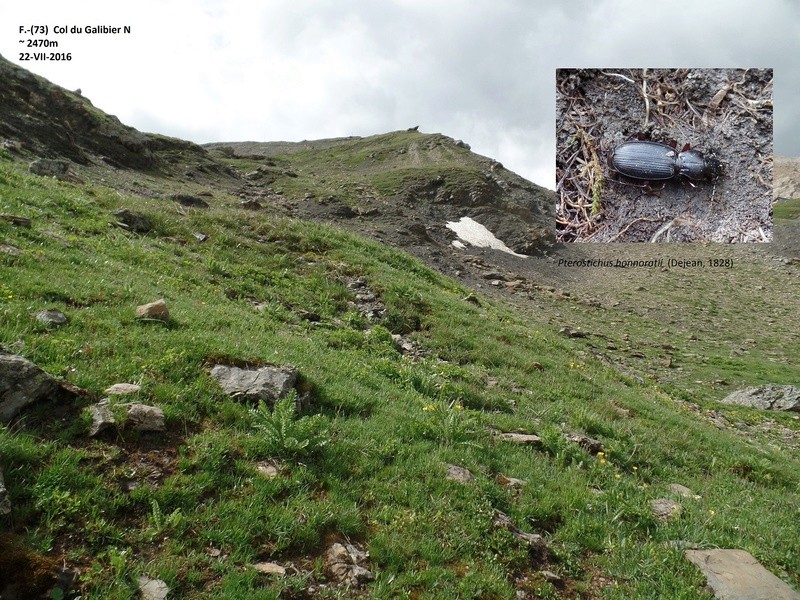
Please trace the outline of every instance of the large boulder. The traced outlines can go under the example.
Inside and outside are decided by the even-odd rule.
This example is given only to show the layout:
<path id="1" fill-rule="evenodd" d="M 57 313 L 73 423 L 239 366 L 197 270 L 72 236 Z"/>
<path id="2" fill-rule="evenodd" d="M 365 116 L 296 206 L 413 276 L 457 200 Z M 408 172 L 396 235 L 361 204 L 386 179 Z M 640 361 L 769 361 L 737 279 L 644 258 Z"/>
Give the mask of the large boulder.
<path id="1" fill-rule="evenodd" d="M 235 399 L 255 403 L 263 401 L 270 405 L 274 405 L 275 401 L 286 397 L 294 387 L 297 380 L 298 371 L 296 367 L 290 366 L 268 366 L 250 369 L 220 364 L 213 367 L 211 371 L 211 376 L 216 379 L 225 392 Z"/>
<path id="2" fill-rule="evenodd" d="M 765 410 L 796 411 L 800 413 L 800 388 L 789 385 L 766 384 L 761 386 L 751 387 L 733 392 L 720 401 L 727 404 L 747 406 Z"/>
<path id="3" fill-rule="evenodd" d="M 710 550 L 687 550 L 685 556 L 701 570 L 707 579 L 708 585 L 713 591 L 716 598 L 727 600 L 800 600 L 800 595 L 780 579 L 764 568 L 754 557 L 744 550 L 730 549 L 714 549 Z"/>
<path id="4" fill-rule="evenodd" d="M 12 419 L 25 407 L 38 401 L 49 398 L 63 391 L 56 379 L 46 373 L 33 363 L 21 356 L 10 353 L 0 348 L 0 422 L 8 422 Z"/>

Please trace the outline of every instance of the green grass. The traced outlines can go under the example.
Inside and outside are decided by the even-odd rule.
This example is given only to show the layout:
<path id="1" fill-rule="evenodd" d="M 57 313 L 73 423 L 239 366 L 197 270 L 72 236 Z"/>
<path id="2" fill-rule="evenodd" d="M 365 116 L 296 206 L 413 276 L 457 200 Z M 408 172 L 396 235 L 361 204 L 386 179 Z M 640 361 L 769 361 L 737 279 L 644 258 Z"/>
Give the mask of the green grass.
<path id="1" fill-rule="evenodd" d="M 773 216 L 776 221 L 781 221 L 796 220 L 800 215 L 800 199 L 793 199 L 776 203 L 773 207 Z"/>
<path id="2" fill-rule="evenodd" d="M 88 440 L 85 398 L 65 407 L 44 403 L 0 431 L 0 454 L 14 510 L 3 522 L 31 548 L 80 567 L 81 598 L 134 598 L 139 574 L 165 580 L 173 598 L 292 598 L 324 575 L 322 558 L 328 542 L 349 539 L 367 548 L 375 580 L 363 592 L 367 597 L 512 598 L 522 588 L 537 597 L 702 598 L 702 577 L 671 542 L 748 549 L 768 568 L 797 586 L 800 462 L 795 452 L 718 429 L 680 402 L 679 386 L 641 386 L 588 355 L 580 342 L 560 337 L 554 328 L 482 296 L 478 307 L 464 300 L 469 291 L 399 251 L 316 224 L 217 207 L 180 213 L 164 209 L 164 201 L 130 197 L 105 188 L 29 177 L 5 160 L 0 168 L 0 212 L 33 219 L 30 230 L 0 220 L 0 237 L 23 252 L 21 257 L 0 253 L 0 341 L 48 371 L 100 396 L 107 386 L 122 381 L 141 384 L 138 400 L 164 408 L 168 430 L 165 434 L 120 433 Z M 313 402 L 307 415 L 280 415 L 286 436 L 276 443 L 274 422 L 225 396 L 208 374 L 209 363 L 222 359 L 296 365 Z M 384 322 L 370 325 L 349 304 L 348 277 L 364 277 L 388 306 Z M 682 500 L 682 516 L 662 525 L 650 513 L 650 501 L 665 495 L 668 483 L 686 484 L 703 498 Z M 505 512 L 521 530 L 543 534 L 550 550 L 543 562 L 509 532 L 492 526 L 495 509 Z M 143 211 L 154 221 L 154 231 L 141 237 L 111 226 L 110 212 L 122 207 Z M 164 297 L 172 315 L 167 324 L 135 321 L 135 305 Z M 541 447 L 522 447 L 495 439 L 489 428 L 541 435 Z M 741 369 L 741 359 L 725 364 L 722 351 L 698 368 L 699 378 Z M 414 362 L 397 351 L 391 333 L 404 333 L 429 354 Z M 71 321 L 60 329 L 46 329 L 30 313 L 51 308 L 63 310 Z M 574 431 L 602 440 L 605 456 L 594 456 L 562 437 Z M 282 579 L 259 574 L 247 565 L 267 560 L 297 567 Z M 448 463 L 467 467 L 476 477 L 466 485 L 444 479 Z M 258 473 L 255 464 L 263 459 L 277 461 L 280 473 L 272 480 Z M 764 366 L 763 379 L 797 374 L 796 366 Z M 540 569 L 556 571 L 566 583 L 561 589 L 546 581 Z M 500 485 L 500 475 L 525 480 L 519 491 Z M 756 422 L 756 412 L 733 408 L 727 414 Z M 351 592 L 330 587 L 321 597 L 350 597 Z M 345 163 L 370 154 L 371 148 L 356 147 Z M 304 320 L 302 310 L 320 314 L 318 325 Z M 198 230 L 210 236 L 205 244 L 193 241 Z"/>

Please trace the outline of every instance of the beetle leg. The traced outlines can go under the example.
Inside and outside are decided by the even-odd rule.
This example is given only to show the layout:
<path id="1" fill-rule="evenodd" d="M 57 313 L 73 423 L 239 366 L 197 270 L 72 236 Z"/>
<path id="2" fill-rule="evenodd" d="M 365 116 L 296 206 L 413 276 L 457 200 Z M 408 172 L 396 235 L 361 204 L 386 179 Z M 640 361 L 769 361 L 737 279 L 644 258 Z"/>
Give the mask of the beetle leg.
<path id="1" fill-rule="evenodd" d="M 646 180 L 642 187 L 646 191 L 641 195 L 646 196 L 653 196 L 658 197 L 662 196 L 660 192 L 666 187 L 666 182 L 662 182 L 661 186 L 657 188 L 652 188 L 652 182 Z"/>

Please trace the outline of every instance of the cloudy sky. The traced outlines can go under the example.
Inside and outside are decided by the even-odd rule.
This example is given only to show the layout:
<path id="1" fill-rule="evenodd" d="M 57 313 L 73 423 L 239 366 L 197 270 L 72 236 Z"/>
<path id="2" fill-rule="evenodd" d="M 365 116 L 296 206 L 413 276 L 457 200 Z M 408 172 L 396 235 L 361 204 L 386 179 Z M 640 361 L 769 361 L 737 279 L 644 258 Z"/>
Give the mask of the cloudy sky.
<path id="1" fill-rule="evenodd" d="M 557 67 L 774 67 L 775 153 L 800 157 L 800 101 L 800 4 L 795 0 L 697 0 L 693 2 L 622 0 L 267 0 L 139 0 L 128 3 L 88 0 L 30 0 L 0 4 L 0 54 L 68 89 L 79 88 L 97 106 L 138 129 L 172 135 L 198 142 L 249 140 L 297 140 L 352 135 L 369 135 L 419 125 L 422 132 L 441 132 L 469 143 L 474 151 L 500 160 L 505 166 L 546 187 L 554 188 L 554 72 Z M 22 48 L 19 26 L 47 25 L 59 52 L 72 52 L 71 62 L 20 61 L 20 52 L 42 52 L 41 48 Z M 54 26 L 131 26 L 130 35 L 53 34 Z"/>

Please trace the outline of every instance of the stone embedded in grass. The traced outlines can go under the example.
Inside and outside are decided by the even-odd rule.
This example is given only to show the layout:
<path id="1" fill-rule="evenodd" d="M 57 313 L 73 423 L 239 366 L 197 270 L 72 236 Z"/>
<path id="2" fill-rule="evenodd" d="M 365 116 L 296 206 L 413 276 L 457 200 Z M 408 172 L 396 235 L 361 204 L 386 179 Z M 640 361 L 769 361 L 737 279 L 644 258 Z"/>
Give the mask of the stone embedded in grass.
<path id="1" fill-rule="evenodd" d="M 164 581 L 156 579 L 152 579 L 146 576 L 140 576 L 137 581 L 141 594 L 141 600 L 166 600 L 170 589 Z"/>
<path id="2" fill-rule="evenodd" d="M 760 386 L 750 387 L 733 392 L 721 400 L 722 403 L 752 407 L 765 410 L 795 411 L 800 413 L 800 388 L 790 385 L 767 384 Z"/>
<path id="3" fill-rule="evenodd" d="M 732 549 L 714 549 L 712 550 L 686 550 L 685 557 L 699 568 L 707 578 L 708 585 L 713 591 L 717 598 L 728 600 L 800 600 L 800 593 L 796 592 L 787 584 L 763 567 L 754 557 L 744 550 Z"/>
<path id="4" fill-rule="evenodd" d="M 169 196 L 169 199 L 177 202 L 183 206 L 193 207 L 208 208 L 209 204 L 205 201 L 198 197 L 187 194 L 174 194 Z"/>
<path id="5" fill-rule="evenodd" d="M 126 395 L 136 393 L 138 393 L 141 389 L 140 385 L 125 383 L 118 383 L 111 386 L 104 390 L 104 393 L 112 395 Z"/>
<path id="6" fill-rule="evenodd" d="M 351 587 L 358 587 L 374 579 L 373 574 L 360 564 L 369 559 L 369 553 L 358 546 L 350 544 L 333 543 L 325 553 L 325 569 L 330 578 L 337 583 L 347 585 Z"/>
<path id="7" fill-rule="evenodd" d="M 261 563 L 256 563 L 250 566 L 255 569 L 262 573 L 274 575 L 282 576 L 286 574 L 286 568 L 276 563 L 266 562 L 259 562 Z"/>
<path id="8" fill-rule="evenodd" d="M 501 486 L 510 488 L 515 489 L 520 488 L 527 483 L 527 481 L 506 476 L 500 473 L 497 477 L 497 481 Z"/>
<path id="9" fill-rule="evenodd" d="M 0 422 L 8 422 L 13 418 L 26 406 L 41 400 L 51 398 L 58 393 L 61 389 L 57 381 L 33 363 L 23 357 L 9 353 L 0 348 Z"/>
<path id="10" fill-rule="evenodd" d="M 257 472 L 263 476 L 269 479 L 273 479 L 279 476 L 279 466 L 272 462 L 266 461 L 262 461 L 255 464 Z"/>
<path id="11" fill-rule="evenodd" d="M 92 424 L 88 433 L 89 437 L 93 437 L 117 423 L 111 409 L 109 399 L 104 399 L 98 403 L 87 408 L 92 416 Z"/>
<path id="12" fill-rule="evenodd" d="M 67 316 L 62 312 L 55 310 L 46 310 L 35 313 L 36 320 L 50 327 L 58 327 L 64 325 L 68 322 Z"/>
<path id="13" fill-rule="evenodd" d="M 233 398 L 247 402 L 257 403 L 263 401 L 270 405 L 287 396 L 294 387 L 297 380 L 298 370 L 293 366 L 267 366 L 251 369 L 219 364 L 214 366 L 211 371 L 211 376 L 216 379 L 225 392 Z"/>
<path id="14" fill-rule="evenodd" d="M 456 481 L 462 483 L 467 483 L 474 480 L 474 476 L 468 469 L 454 465 L 447 465 L 448 469 L 446 476 L 446 479 Z"/>
<path id="15" fill-rule="evenodd" d="M 161 432 L 166 430 L 163 411 L 159 408 L 137 403 L 129 404 L 129 406 L 125 422 L 125 426 L 138 431 Z"/>
<path id="16" fill-rule="evenodd" d="M 494 513 L 493 524 L 495 528 L 509 530 L 516 539 L 523 541 L 530 545 L 532 549 L 538 550 L 542 554 L 546 554 L 546 544 L 544 539 L 541 535 L 524 532 L 512 522 L 509 516 L 499 510 L 495 509 Z"/>
<path id="17" fill-rule="evenodd" d="M 13 246 L 6 244 L 0 244 L 0 253 L 7 254 L 11 256 L 21 256 L 23 253 L 23 251 Z"/>
<path id="18" fill-rule="evenodd" d="M 663 498 L 658 499 L 654 499 L 651 504 L 651 509 L 654 516 L 662 522 L 666 522 L 671 518 L 679 516 L 681 512 L 681 506 L 677 503 L 669 499 Z"/>
<path id="19" fill-rule="evenodd" d="M 602 451 L 603 451 L 603 445 L 601 441 L 595 439 L 579 433 L 574 433 L 572 434 L 563 434 L 566 440 L 577 444 L 583 448 L 588 452 L 595 455 Z"/>
<path id="20" fill-rule="evenodd" d="M 263 208 L 262 204 L 254 199 L 250 199 L 241 201 L 239 206 L 244 209 L 249 210 L 259 210 Z"/>
<path id="21" fill-rule="evenodd" d="M 28 218 L 15 215 L 5 214 L 0 215 L 0 219 L 10 223 L 15 226 L 20 227 L 27 228 L 31 228 L 32 220 Z"/>
<path id="22" fill-rule="evenodd" d="M 699 499 L 702 497 L 693 492 L 692 490 L 680 484 L 669 484 L 666 488 L 672 493 L 686 498 Z"/>
<path id="23" fill-rule="evenodd" d="M 121 209 L 112 214 L 117 220 L 116 225 L 133 232 L 142 234 L 147 233 L 151 230 L 151 223 L 148 217 L 142 213 L 125 209 Z"/>
<path id="24" fill-rule="evenodd" d="M 519 433 L 513 432 L 498 432 L 496 435 L 498 439 L 524 445 L 541 445 L 542 441 L 540 437 L 532 434 Z"/>
<path id="25" fill-rule="evenodd" d="M 45 159 L 41 158 L 31 162 L 28 169 L 30 173 L 42 176 L 51 177 L 55 177 L 60 180 L 67 179 L 70 166 L 69 161 L 63 160 Z"/>
<path id="26" fill-rule="evenodd" d="M 166 303 L 162 298 L 154 302 L 138 306 L 136 309 L 136 317 L 144 319 L 153 319 L 166 321 L 169 320 L 170 316 Z"/>

